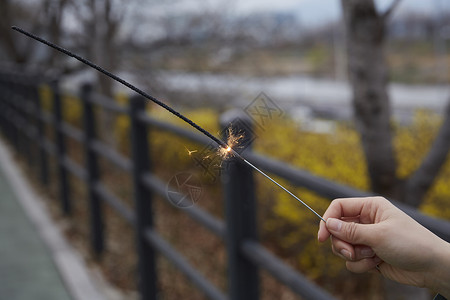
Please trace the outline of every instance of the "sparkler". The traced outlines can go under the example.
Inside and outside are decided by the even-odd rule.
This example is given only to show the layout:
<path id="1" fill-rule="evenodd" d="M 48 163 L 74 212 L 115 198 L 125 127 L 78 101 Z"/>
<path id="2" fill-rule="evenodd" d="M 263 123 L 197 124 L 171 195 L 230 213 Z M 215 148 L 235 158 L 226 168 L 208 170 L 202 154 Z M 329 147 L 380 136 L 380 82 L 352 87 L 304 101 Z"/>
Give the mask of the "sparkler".
<path id="1" fill-rule="evenodd" d="M 239 141 L 243 138 L 243 135 L 233 135 L 231 129 L 229 129 L 227 143 L 219 139 L 206 130 L 201 127 L 191 120 L 164 103 L 114 74 L 93 63 L 86 59 L 44 39 L 28 32 L 14 25 L 12 29 L 65 54 L 93 68 L 107 76 L 129 88 L 149 100 L 164 108 L 174 115 L 178 117 L 199 131 L 218 144 L 219 155 L 225 158 L 231 155 L 240 159 L 249 166 L 264 176 L 286 192 L 302 204 L 311 211 L 323 221 L 326 222 L 320 215 L 303 201 L 292 193 L 287 189 L 261 170 L 244 158 L 232 148 L 238 145 Z M 188 150 L 189 155 L 194 152 Z"/>

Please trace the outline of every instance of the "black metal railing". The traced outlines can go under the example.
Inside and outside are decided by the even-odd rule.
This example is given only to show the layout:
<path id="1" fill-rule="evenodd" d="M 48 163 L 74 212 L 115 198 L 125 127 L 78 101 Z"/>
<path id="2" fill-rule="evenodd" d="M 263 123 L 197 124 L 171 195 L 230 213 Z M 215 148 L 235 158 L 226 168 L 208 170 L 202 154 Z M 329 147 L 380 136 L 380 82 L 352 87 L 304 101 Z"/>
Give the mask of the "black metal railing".
<path id="1" fill-rule="evenodd" d="M 153 173 L 149 152 L 151 148 L 148 137 L 148 129 L 166 131 L 203 145 L 211 144 L 205 136 L 189 130 L 156 120 L 146 113 L 144 99 L 139 96 L 131 97 L 129 107 L 121 106 L 101 96 L 94 94 L 90 85 L 82 85 L 79 95 L 83 105 L 83 131 L 67 123 L 62 119 L 61 94 L 57 80 L 47 81 L 40 76 L 2 71 L 0 75 L 0 126 L 3 134 L 19 153 L 23 154 L 29 164 L 35 165 L 42 184 L 46 185 L 49 181 L 49 156 L 55 157 L 57 162 L 59 195 L 62 211 L 68 215 L 72 210 L 68 177 L 72 175 L 86 183 L 89 201 L 91 245 L 96 255 L 100 255 L 105 249 L 102 207 L 105 202 L 135 228 L 138 256 L 139 288 L 142 299 L 157 299 L 157 276 L 155 258 L 157 251 L 170 261 L 210 299 L 259 299 L 258 269 L 264 269 L 279 281 L 287 286 L 295 293 L 307 299 L 332 299 L 332 296 L 265 249 L 257 240 L 256 206 L 252 170 L 246 165 L 232 159 L 228 161 L 224 176 L 225 221 L 214 217 L 197 205 L 183 211 L 225 242 L 228 256 L 228 291 L 224 292 L 216 287 L 197 270 L 156 231 L 153 222 L 153 196 L 158 195 L 167 200 L 166 184 Z M 282 162 L 258 154 L 247 148 L 244 157 L 265 171 L 285 179 L 297 186 L 305 187 L 326 198 L 368 196 L 365 192 L 318 177 Z M 94 107 L 98 107 L 129 116 L 131 123 L 131 160 L 100 141 L 96 133 Z M 98 162 L 100 156 L 132 175 L 134 194 L 134 210 L 129 207 L 102 183 Z M 416 210 L 399 203 L 394 203 L 415 219 L 444 239 L 450 242 L 450 222 L 433 218 L 422 214 Z M 85 167 L 68 157 L 65 138 L 69 137 L 84 145 Z M 49 84 L 53 95 L 53 106 L 51 112 L 43 109 L 38 89 L 41 84 Z M 46 126 L 51 127 L 54 134 L 54 142 L 50 140 L 44 130 Z M 228 114 L 222 124 L 227 125 L 238 116 Z"/>

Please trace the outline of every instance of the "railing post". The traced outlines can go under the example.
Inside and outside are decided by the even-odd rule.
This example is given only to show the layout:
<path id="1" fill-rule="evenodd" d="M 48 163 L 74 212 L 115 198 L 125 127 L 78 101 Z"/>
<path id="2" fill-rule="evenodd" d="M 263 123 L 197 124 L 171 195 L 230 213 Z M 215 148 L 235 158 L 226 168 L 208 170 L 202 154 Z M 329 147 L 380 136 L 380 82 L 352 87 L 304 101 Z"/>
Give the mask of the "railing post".
<path id="1" fill-rule="evenodd" d="M 5 97 L 7 93 L 7 91 L 5 85 L 5 76 L 1 71 L 0 74 L 0 106 L 0 112 L 2 116 L 1 124 L 3 133 L 5 137 L 9 139 L 8 125 L 9 122 L 8 117 L 9 109 L 7 105 Z"/>
<path id="2" fill-rule="evenodd" d="M 19 104 L 21 108 L 21 113 L 23 117 L 23 141 L 24 155 L 28 165 L 31 168 L 33 168 L 34 161 L 33 156 L 35 152 L 33 148 L 34 148 L 35 144 L 33 140 L 33 137 L 28 134 L 32 131 L 32 124 L 31 120 L 33 120 L 33 113 L 29 111 L 31 101 L 29 93 L 29 86 L 31 83 L 31 78 L 26 75 L 22 74 L 18 76 L 17 87 L 17 95 L 19 100 Z"/>
<path id="3" fill-rule="evenodd" d="M 39 164 L 39 171 L 38 175 L 43 185 L 47 185 L 49 181 L 48 161 L 48 157 L 46 152 L 44 148 L 45 132 L 44 128 L 44 124 L 42 120 L 42 108 L 38 85 L 34 85 L 32 88 L 32 99 L 34 103 L 35 111 L 35 118 L 37 130 L 37 137 Z"/>
<path id="4" fill-rule="evenodd" d="M 245 257 L 242 250 L 242 242 L 246 240 L 257 240 L 257 228 L 254 189 L 254 182 L 251 168 L 236 158 L 229 158 L 224 164 L 224 169 L 222 175 L 222 179 L 224 190 L 226 217 L 227 235 L 226 239 L 228 256 L 228 278 L 229 298 L 235 300 L 251 300 L 258 299 L 259 295 L 259 287 L 258 268 Z M 245 134 L 244 145 L 248 148 L 252 139 L 251 122 L 246 114 L 240 111 L 230 111 L 221 116 L 221 125 L 224 130 L 231 125 L 233 132 Z M 226 129 L 221 132 L 227 133 Z"/>
<path id="5" fill-rule="evenodd" d="M 138 266 L 139 276 L 139 287 L 141 299 L 148 300 L 157 298 L 156 282 L 157 278 L 156 271 L 155 251 L 148 243 L 145 239 L 145 230 L 153 227 L 152 198 L 152 194 L 142 183 L 142 178 L 143 174 L 151 170 L 151 165 L 149 156 L 148 133 L 147 126 L 138 120 L 138 115 L 145 111 L 145 98 L 135 95 L 130 100 L 131 135 L 133 162 L 133 173 L 134 195 L 136 218 L 136 238 L 139 260 Z"/>
<path id="6" fill-rule="evenodd" d="M 3 73 L 0 73 L 0 114 L 2 115 L 1 120 L 1 126 L 2 132 L 7 139 L 8 137 L 8 129 L 7 131 L 8 123 L 8 115 L 9 109 L 6 104 L 5 95 L 7 92 L 5 89 L 5 77 Z"/>
<path id="7" fill-rule="evenodd" d="M 21 117 L 19 109 L 14 105 L 12 104 L 17 102 L 17 97 L 16 92 L 17 94 L 16 81 L 16 75 L 12 74 L 10 78 L 9 87 L 9 99 L 8 99 L 10 107 L 14 113 L 14 120 L 13 124 L 12 124 L 14 128 L 13 133 L 13 142 L 16 149 L 17 153 L 22 154 L 22 150 L 23 142 L 22 144 L 23 139 L 21 130 L 21 122 L 20 124 Z"/>
<path id="8" fill-rule="evenodd" d="M 85 159 L 87 174 L 87 187 L 90 211 L 90 232 L 91 246 L 94 253 L 98 256 L 104 251 L 104 230 L 102 210 L 102 204 L 96 192 L 95 187 L 99 180 L 100 176 L 97 155 L 93 149 L 92 144 L 96 137 L 95 119 L 93 106 L 91 98 L 93 87 L 89 84 L 84 84 L 81 88 L 81 94 L 80 96 L 83 103 L 83 118 L 85 139 L 84 144 Z"/>
<path id="9" fill-rule="evenodd" d="M 14 78 L 13 86 L 14 88 L 14 103 L 16 107 L 16 111 L 19 117 L 19 146 L 21 155 L 27 158 L 28 147 L 26 141 L 26 115 L 23 107 L 24 103 L 23 98 L 21 93 L 22 89 L 19 83 L 20 78 L 18 74 Z"/>
<path id="10" fill-rule="evenodd" d="M 62 129 L 63 118 L 62 115 L 62 101 L 59 89 L 59 84 L 58 80 L 54 79 L 50 84 L 51 89 L 53 94 L 53 107 L 55 120 L 54 129 L 56 141 L 57 151 L 57 159 L 60 194 L 60 198 L 62 210 L 68 216 L 71 212 L 71 205 L 70 200 L 68 179 L 67 172 L 64 165 L 64 159 L 66 154 L 65 139 Z"/>

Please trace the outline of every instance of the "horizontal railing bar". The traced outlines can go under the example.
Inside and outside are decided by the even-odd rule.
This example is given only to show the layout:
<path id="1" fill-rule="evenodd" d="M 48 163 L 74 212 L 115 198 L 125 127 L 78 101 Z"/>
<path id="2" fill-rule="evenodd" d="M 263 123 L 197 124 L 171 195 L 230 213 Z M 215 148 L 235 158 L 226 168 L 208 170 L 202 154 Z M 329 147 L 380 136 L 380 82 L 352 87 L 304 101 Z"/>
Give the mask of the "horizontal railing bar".
<path id="1" fill-rule="evenodd" d="M 0 76 L 3 82 L 13 83 L 20 84 L 24 86 L 35 86 L 44 82 L 45 82 L 45 78 L 42 75 L 42 71 L 33 70 L 35 71 L 29 71 L 25 74 L 20 71 L 13 70 L 14 66 L 2 63 L 1 67 L 2 71 L 0 74 Z"/>
<path id="2" fill-rule="evenodd" d="M 94 140 L 91 144 L 91 148 L 98 154 L 107 159 L 111 162 L 125 171 L 130 172 L 132 171 L 132 162 L 126 157 L 116 151 L 112 148 L 106 145 L 102 142 L 98 140 Z"/>
<path id="3" fill-rule="evenodd" d="M 25 101 L 23 96 L 22 95 L 9 92 L 7 96 L 9 99 L 5 101 L 19 113 L 22 114 L 30 114 L 34 112 L 34 109 L 32 104 Z"/>
<path id="4" fill-rule="evenodd" d="M 24 133 L 24 135 L 28 138 L 32 140 L 37 140 L 38 136 L 38 131 L 36 127 L 34 127 L 27 122 L 25 118 L 21 117 L 17 117 L 15 121 L 16 122 L 15 126 Z"/>
<path id="5" fill-rule="evenodd" d="M 46 137 L 42 137 L 40 143 L 41 147 L 49 154 L 55 156 L 56 154 L 57 153 L 55 144 L 47 138 Z"/>
<path id="6" fill-rule="evenodd" d="M 218 219 L 207 212 L 201 208 L 197 206 L 194 206 L 184 209 L 184 212 L 190 216 L 190 217 L 221 238 L 225 240 L 226 232 L 226 228 L 224 222 Z M 167 193 L 166 185 L 159 178 L 149 173 L 145 173 L 141 179 L 143 184 L 149 189 L 155 192 L 162 197 L 167 201 L 170 202 Z"/>
<path id="7" fill-rule="evenodd" d="M 29 124 L 16 112 L 9 110 L 7 113 L 5 118 L 18 129 L 22 131 L 27 137 L 37 142 L 37 144 L 49 154 L 55 156 L 57 152 L 56 145 L 52 142 L 46 137 L 40 137 L 36 128 Z M 82 176 L 80 173 L 74 174 L 76 177 Z M 72 171 L 77 172 L 76 170 L 72 169 Z M 68 166 L 69 169 L 72 166 Z"/>
<path id="8" fill-rule="evenodd" d="M 39 142 L 43 148 L 52 153 L 55 151 L 52 147 L 48 145 L 49 141 L 44 137 L 39 138 L 37 128 L 29 124 L 29 122 L 17 112 L 11 109 L 6 107 L 6 111 L 4 113 L 4 117 L 7 121 L 20 130 L 29 138 Z M 44 141 L 40 140 L 43 139 Z"/>
<path id="9" fill-rule="evenodd" d="M 82 131 L 74 127 L 68 123 L 63 121 L 61 127 L 62 132 L 66 135 L 75 140 L 81 143 L 84 141 L 84 135 Z"/>
<path id="10" fill-rule="evenodd" d="M 181 127 L 170 123 L 161 121 L 153 118 L 144 112 L 142 112 L 137 115 L 138 120 L 148 125 L 153 126 L 157 128 L 177 135 L 202 145 L 207 145 L 211 144 L 216 148 L 217 144 L 204 135 Z"/>
<path id="11" fill-rule="evenodd" d="M 12 107 L 13 107 L 16 109 L 20 109 L 19 105 L 16 100 L 15 102 L 14 100 L 18 97 L 17 93 L 15 93 L 9 89 L 6 89 L 2 91 L 3 95 L 3 100 Z"/>
<path id="12" fill-rule="evenodd" d="M 225 300 L 227 298 L 225 294 L 219 290 L 211 283 L 206 279 L 194 268 L 190 265 L 186 259 L 159 235 L 155 231 L 150 229 L 146 229 L 145 234 L 146 240 L 150 245 L 156 249 L 178 268 L 187 278 L 201 290 L 202 290 L 207 297 L 211 299 Z"/>
<path id="13" fill-rule="evenodd" d="M 329 199 L 348 197 L 358 197 L 369 196 L 369 193 L 336 183 L 314 175 L 306 171 L 292 166 L 284 162 L 255 153 L 256 152 L 244 151 L 243 156 L 259 168 L 285 179 L 297 186 L 306 188 L 313 191 L 319 195 Z"/>
<path id="14" fill-rule="evenodd" d="M 18 96 L 22 99 L 18 102 L 17 103 L 16 108 L 20 110 L 23 113 L 31 115 L 35 114 L 36 109 L 34 103 L 29 102 L 24 99 L 27 99 L 23 96 Z"/>
<path id="15" fill-rule="evenodd" d="M 5 118 L 17 128 L 22 127 L 22 124 L 20 124 L 25 122 L 23 116 L 22 118 L 21 114 L 17 109 L 6 106 L 8 107 L 5 113 Z"/>
<path id="16" fill-rule="evenodd" d="M 297 294 L 308 299 L 336 299 L 325 291 L 303 276 L 298 272 L 286 264 L 277 257 L 266 250 L 263 246 L 256 242 L 252 241 L 245 241 L 242 245 L 242 251 L 245 256 L 256 265 L 263 268 L 279 281 L 287 286 Z"/>
<path id="17" fill-rule="evenodd" d="M 23 131 L 28 137 L 37 141 L 44 150 L 51 155 L 56 155 L 56 145 L 52 142 L 46 137 L 41 137 L 39 138 L 38 134 L 37 129 L 33 127 L 33 131 L 27 130 L 26 131 L 23 125 L 27 123 L 18 113 L 10 110 L 7 112 L 6 119 L 11 123 L 18 129 Z"/>
<path id="18" fill-rule="evenodd" d="M 43 109 L 40 113 L 40 119 L 47 124 L 52 125 L 55 123 L 55 119 L 53 115 L 51 113 L 44 110 Z"/>
<path id="19" fill-rule="evenodd" d="M 110 98 L 104 96 L 99 94 L 94 94 L 90 99 L 91 103 L 95 104 L 110 111 L 117 113 L 124 114 L 128 114 L 129 110 L 128 107 L 123 106 L 117 103 L 114 99 Z"/>
<path id="20" fill-rule="evenodd" d="M 304 187 L 328 199 L 352 197 L 366 197 L 375 195 L 368 192 L 363 191 L 347 186 L 313 175 L 308 172 L 291 166 L 283 162 L 248 151 L 243 153 L 243 156 L 258 167 L 268 172 L 288 180 L 293 184 L 297 186 Z M 450 222 L 445 220 L 440 219 L 426 215 L 415 209 L 405 204 L 391 200 L 392 203 L 409 215 L 418 222 L 443 239 L 450 242 Z"/>
<path id="21" fill-rule="evenodd" d="M 410 206 L 399 202 L 390 200 L 392 203 L 402 210 L 411 217 L 438 236 L 450 243 L 450 222 L 445 220 L 426 215 L 422 213 Z"/>
<path id="22" fill-rule="evenodd" d="M 33 140 L 37 140 L 38 136 L 38 133 L 37 128 L 33 127 L 26 123 L 23 129 L 25 133 L 25 134 L 29 139 Z"/>
<path id="23" fill-rule="evenodd" d="M 98 181 L 94 186 L 94 191 L 99 195 L 101 199 L 108 203 L 111 207 L 129 223 L 134 226 L 136 221 L 135 215 L 121 200 L 121 199 L 114 195 L 105 185 Z"/>
<path id="24" fill-rule="evenodd" d="M 87 181 L 87 173 L 85 169 L 84 169 L 79 165 L 75 162 L 69 157 L 65 155 L 63 159 L 63 165 L 70 173 L 74 175 L 78 178 L 83 181 Z"/>
<path id="25" fill-rule="evenodd" d="M 22 127 L 20 120 L 21 118 L 19 114 L 17 112 L 10 108 L 6 113 L 5 119 L 9 121 L 12 125 L 18 129 L 21 129 Z"/>

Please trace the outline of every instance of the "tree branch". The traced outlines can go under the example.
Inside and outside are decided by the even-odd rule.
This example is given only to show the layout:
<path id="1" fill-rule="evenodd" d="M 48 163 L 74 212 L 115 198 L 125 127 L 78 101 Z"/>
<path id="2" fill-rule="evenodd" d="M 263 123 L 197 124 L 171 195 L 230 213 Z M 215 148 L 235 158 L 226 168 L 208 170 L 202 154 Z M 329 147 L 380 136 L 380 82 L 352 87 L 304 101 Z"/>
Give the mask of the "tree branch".
<path id="1" fill-rule="evenodd" d="M 445 113 L 444 121 L 427 155 L 419 167 L 406 182 L 405 189 L 405 202 L 415 207 L 419 206 L 423 198 L 431 187 L 435 179 L 439 173 L 446 160 L 450 150 L 450 98 Z"/>
<path id="2" fill-rule="evenodd" d="M 402 0 L 393 0 L 393 1 L 390 7 L 382 14 L 382 18 L 385 19 L 389 18 L 392 13 L 397 7 L 401 1 Z"/>

